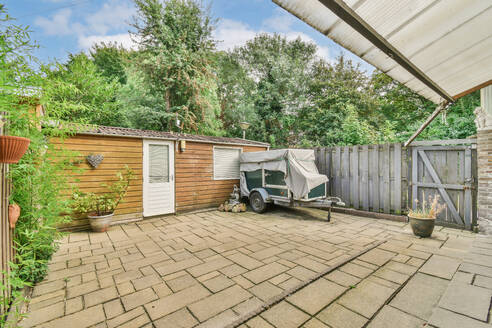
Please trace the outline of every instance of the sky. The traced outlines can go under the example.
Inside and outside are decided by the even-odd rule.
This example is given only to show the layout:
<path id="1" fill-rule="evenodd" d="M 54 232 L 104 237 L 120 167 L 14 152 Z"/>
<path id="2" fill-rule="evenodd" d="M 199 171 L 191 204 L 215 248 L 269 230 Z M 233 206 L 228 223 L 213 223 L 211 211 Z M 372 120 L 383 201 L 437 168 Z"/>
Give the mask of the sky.
<path id="1" fill-rule="evenodd" d="M 131 28 L 130 23 L 136 10 L 132 0 L 5 0 L 8 14 L 16 19 L 16 23 L 29 27 L 33 39 L 39 44 L 39 48 L 34 55 L 44 62 L 56 60 L 65 61 L 69 53 L 76 53 L 90 49 L 93 44 L 103 41 L 115 41 L 130 49 L 134 45 L 128 32 Z M 362 63 L 362 68 L 368 71 L 372 71 L 371 66 L 342 48 L 326 37 L 273 3 L 269 0 L 203 0 L 205 5 L 210 5 L 212 16 L 219 19 L 214 34 L 214 38 L 219 41 L 218 48 L 222 50 L 227 50 L 242 45 L 258 33 L 278 33 L 284 35 L 289 39 L 299 38 L 318 44 L 318 56 L 330 61 L 343 53 L 355 61 Z"/>

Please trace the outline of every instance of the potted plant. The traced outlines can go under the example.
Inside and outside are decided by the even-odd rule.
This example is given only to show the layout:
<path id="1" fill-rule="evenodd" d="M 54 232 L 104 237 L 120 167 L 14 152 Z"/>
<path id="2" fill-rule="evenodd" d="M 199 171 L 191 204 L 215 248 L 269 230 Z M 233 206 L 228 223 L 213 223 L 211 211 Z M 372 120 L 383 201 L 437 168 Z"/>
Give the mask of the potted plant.
<path id="1" fill-rule="evenodd" d="M 415 210 L 411 209 L 408 210 L 408 216 L 410 224 L 415 235 L 423 238 L 430 237 L 434 229 L 435 224 L 435 220 L 438 214 L 444 210 L 445 206 L 444 204 L 439 204 L 439 196 L 435 195 L 433 199 L 430 195 L 428 201 L 425 200 L 425 194 L 421 205 L 417 199 L 415 201 L 417 206 Z"/>
<path id="2" fill-rule="evenodd" d="M 0 138 L 0 163 L 6 163 L 10 164 L 17 163 L 27 150 L 30 143 L 30 139 L 22 137 L 12 136 L 8 136 L 2 135 Z"/>
<path id="3" fill-rule="evenodd" d="M 105 232 L 111 224 L 112 219 L 115 210 L 122 200 L 126 193 L 133 176 L 133 172 L 127 165 L 124 169 L 116 174 L 118 180 L 110 184 L 100 184 L 109 191 L 99 194 L 91 193 L 75 192 L 72 197 L 73 199 L 73 208 L 75 213 L 83 214 L 87 214 L 90 224 L 92 230 L 98 232 Z"/>

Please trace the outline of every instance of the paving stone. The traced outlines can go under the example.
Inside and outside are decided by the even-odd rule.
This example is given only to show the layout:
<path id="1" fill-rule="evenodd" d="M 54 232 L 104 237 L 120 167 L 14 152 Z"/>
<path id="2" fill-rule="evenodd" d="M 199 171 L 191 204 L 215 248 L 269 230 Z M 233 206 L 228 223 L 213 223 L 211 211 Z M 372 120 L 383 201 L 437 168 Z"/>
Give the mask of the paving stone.
<path id="1" fill-rule="evenodd" d="M 336 303 L 333 303 L 317 315 L 316 318 L 334 328 L 358 328 L 362 327 L 366 324 L 368 320 L 362 316 Z"/>
<path id="2" fill-rule="evenodd" d="M 138 307 L 130 311 L 127 311 L 120 315 L 112 319 L 106 321 L 107 323 L 108 328 L 112 328 L 119 327 L 124 324 L 140 316 L 145 313 L 143 307 Z"/>
<path id="3" fill-rule="evenodd" d="M 222 290 L 235 284 L 235 282 L 223 275 L 219 275 L 219 276 L 213 278 L 205 281 L 203 283 L 204 286 L 214 293 L 218 292 Z"/>
<path id="4" fill-rule="evenodd" d="M 456 259 L 451 258 L 438 255 L 433 255 L 418 271 L 431 275 L 446 279 L 451 279 L 457 270 L 460 265 L 461 261 Z"/>
<path id="5" fill-rule="evenodd" d="M 460 271 L 477 274 L 489 277 L 492 277 L 492 268 L 480 265 L 469 263 L 462 263 L 459 268 Z"/>
<path id="6" fill-rule="evenodd" d="M 394 298 L 390 303 L 390 305 L 412 315 L 424 320 L 428 320 L 432 314 L 432 309 L 436 307 L 441 297 L 444 293 L 449 282 L 443 279 L 419 273 L 416 273 L 408 282 L 404 287 Z"/>
<path id="7" fill-rule="evenodd" d="M 492 289 L 492 278 L 484 276 L 478 275 L 476 275 L 474 280 L 473 283 L 474 285 L 485 288 Z M 468 281 L 464 281 L 462 282 L 466 282 Z"/>
<path id="8" fill-rule="evenodd" d="M 113 287 L 115 286 L 107 288 L 98 290 L 84 295 L 84 297 L 85 307 L 89 307 L 114 299 L 118 297 L 118 293 L 115 287 Z"/>
<path id="9" fill-rule="evenodd" d="M 492 296 L 492 292 L 491 290 L 459 282 L 452 282 L 449 286 L 439 302 L 439 306 L 454 312 L 483 321 L 487 321 Z"/>
<path id="10" fill-rule="evenodd" d="M 257 260 L 256 259 L 241 253 L 237 253 L 232 255 L 228 256 L 228 258 L 236 263 L 241 266 L 249 270 L 250 270 L 254 269 L 263 265 L 263 263 Z"/>
<path id="11" fill-rule="evenodd" d="M 201 260 L 193 257 L 193 258 L 188 259 L 181 261 L 172 263 L 168 263 L 153 265 L 155 270 L 162 276 L 163 276 L 183 270 L 197 265 L 203 263 Z"/>
<path id="12" fill-rule="evenodd" d="M 281 248 L 277 247 L 269 247 L 269 248 L 250 254 L 250 256 L 258 260 L 262 260 L 279 254 L 285 252 L 285 250 Z"/>
<path id="13" fill-rule="evenodd" d="M 470 273 L 460 272 L 462 271 L 456 271 L 452 279 L 452 281 L 458 281 L 469 284 L 472 284 L 473 279 L 475 275 Z M 488 278 L 489 279 L 488 277 L 484 277 L 484 278 Z M 486 286 L 482 286 L 480 287 L 484 287 Z"/>
<path id="14" fill-rule="evenodd" d="M 271 298 L 280 294 L 284 291 L 280 288 L 267 281 L 266 281 L 254 286 L 247 290 L 259 298 L 264 301 L 266 301 Z"/>
<path id="15" fill-rule="evenodd" d="M 472 253 L 467 253 L 465 257 L 464 261 L 468 263 L 472 263 L 489 267 L 492 267 L 492 256 L 480 254 Z"/>
<path id="16" fill-rule="evenodd" d="M 210 293 L 207 289 L 200 285 L 196 285 L 183 290 L 165 297 L 159 299 L 155 301 L 145 305 L 146 310 L 152 320 L 155 320 L 182 308 L 185 306 L 195 302 L 210 295 Z"/>
<path id="17" fill-rule="evenodd" d="M 105 317 L 102 305 L 98 305 L 93 307 L 88 308 L 79 312 L 74 313 L 52 321 L 46 324 L 39 327 L 64 328 L 68 327 L 73 328 L 86 328 L 101 322 L 105 320 Z"/>
<path id="18" fill-rule="evenodd" d="M 243 276 L 251 281 L 255 284 L 258 284 L 288 270 L 289 268 L 275 262 L 263 266 L 248 272 L 243 275 Z"/>
<path id="19" fill-rule="evenodd" d="M 210 261 L 204 263 L 187 269 L 187 270 L 192 276 L 196 277 L 201 276 L 210 272 L 218 270 L 227 266 L 233 263 L 229 260 L 225 258 L 221 257 L 214 260 Z"/>
<path id="20" fill-rule="evenodd" d="M 82 295 L 87 294 L 98 289 L 99 289 L 99 285 L 97 281 L 90 281 L 90 282 L 79 285 L 72 287 L 67 288 L 67 299 L 68 299 Z"/>
<path id="21" fill-rule="evenodd" d="M 313 315 L 325 307 L 337 298 L 348 289 L 325 279 L 319 279 L 301 289 L 286 299 L 290 303 L 310 314 Z"/>
<path id="22" fill-rule="evenodd" d="M 305 322 L 311 318 L 308 315 L 286 302 L 283 301 L 269 309 L 260 315 L 265 319 L 271 324 L 276 327 L 289 328 L 296 328 L 300 326 Z"/>
<path id="23" fill-rule="evenodd" d="M 302 327 L 303 328 L 330 328 L 319 320 L 315 318 L 312 318 L 312 319 L 305 323 Z"/>
<path id="24" fill-rule="evenodd" d="M 239 304 L 232 308 L 235 313 L 241 316 L 244 315 L 249 314 L 250 312 L 258 310 L 264 303 L 263 301 L 256 297 L 253 297 Z"/>
<path id="25" fill-rule="evenodd" d="M 152 288 L 159 298 L 172 294 L 172 292 L 170 288 L 165 284 L 167 283 L 162 282 L 162 283 L 155 285 L 152 286 Z"/>
<path id="26" fill-rule="evenodd" d="M 384 267 L 391 270 L 407 275 L 412 275 L 418 270 L 414 266 L 398 262 L 393 261 L 389 261 Z"/>
<path id="27" fill-rule="evenodd" d="M 425 260 L 414 257 L 411 258 L 411 259 L 406 262 L 406 264 L 408 264 L 414 266 L 418 268 L 422 266 L 425 262 Z"/>
<path id="28" fill-rule="evenodd" d="M 361 281 L 361 279 L 346 273 L 339 270 L 335 270 L 330 273 L 324 277 L 324 278 L 343 286 L 348 287 L 354 286 Z"/>
<path id="29" fill-rule="evenodd" d="M 147 314 L 143 314 L 117 327 L 120 328 L 129 328 L 142 327 L 146 324 L 148 324 L 151 322 Z"/>
<path id="30" fill-rule="evenodd" d="M 133 280 L 132 282 L 136 290 L 141 290 L 152 286 L 158 284 L 162 282 L 161 278 L 155 274 L 151 274 L 153 275 L 149 275 Z"/>
<path id="31" fill-rule="evenodd" d="M 273 326 L 260 316 L 258 316 L 251 319 L 246 323 L 247 327 L 252 328 L 276 328 Z"/>
<path id="32" fill-rule="evenodd" d="M 80 295 L 79 297 L 73 298 L 66 301 L 65 308 L 65 315 L 71 314 L 82 310 L 84 306 L 83 303 L 82 297 Z"/>
<path id="33" fill-rule="evenodd" d="M 294 262 L 306 268 L 319 273 L 327 269 L 329 267 L 328 266 L 317 261 L 306 257 L 305 257 L 295 260 Z"/>
<path id="34" fill-rule="evenodd" d="M 30 312 L 28 317 L 23 320 L 20 325 L 22 327 L 36 327 L 41 324 L 48 321 L 58 318 L 64 315 L 64 310 L 65 306 L 64 302 L 58 302 L 58 303 L 50 305 L 46 307 Z"/>
<path id="35" fill-rule="evenodd" d="M 372 317 L 375 312 L 379 310 L 389 298 L 393 294 L 394 290 L 390 288 L 368 281 L 362 281 L 362 282 L 342 296 L 338 301 L 338 303 L 368 318 Z"/>
<path id="36" fill-rule="evenodd" d="M 235 285 L 201 300 L 188 306 L 190 310 L 199 321 L 202 322 L 216 315 L 225 310 L 234 306 L 251 297 L 251 294 L 239 286 Z"/>
<path id="37" fill-rule="evenodd" d="M 164 317 L 153 322 L 156 328 L 168 328 L 172 327 L 181 328 L 190 328 L 198 324 L 198 322 L 189 312 L 186 308 L 177 311 Z"/>
<path id="38" fill-rule="evenodd" d="M 286 272 L 286 274 L 287 274 L 296 278 L 302 281 L 305 281 L 310 279 L 316 276 L 318 274 L 317 273 L 302 266 L 298 265 Z"/>
<path id="39" fill-rule="evenodd" d="M 103 306 L 106 316 L 107 319 L 111 319 L 125 312 L 122 305 L 120 299 L 117 299 L 103 304 Z"/>
<path id="40" fill-rule="evenodd" d="M 198 326 L 196 327 L 203 328 L 209 328 L 226 327 L 228 326 L 238 319 L 238 316 L 231 310 L 229 309 L 213 317 L 202 323 Z"/>
<path id="41" fill-rule="evenodd" d="M 219 271 L 225 275 L 230 278 L 237 276 L 244 273 L 248 271 L 248 270 L 236 264 L 234 264 L 229 266 L 228 266 L 219 270 Z"/>
<path id="42" fill-rule="evenodd" d="M 371 274 L 374 271 L 361 266 L 352 263 L 348 263 L 339 268 L 340 271 L 350 274 L 359 278 L 365 278 Z"/>
<path id="43" fill-rule="evenodd" d="M 428 323 L 433 327 L 442 328 L 490 328 L 490 326 L 484 323 L 465 316 L 448 311 L 444 309 L 436 308 L 433 313 Z"/>
<path id="44" fill-rule="evenodd" d="M 358 257 L 358 260 L 364 261 L 378 266 L 382 266 L 383 265 L 396 255 L 396 254 L 391 252 L 375 248 L 364 254 Z"/>
<path id="45" fill-rule="evenodd" d="M 185 289 L 197 284 L 198 282 L 191 275 L 187 274 L 184 275 L 179 277 L 168 281 L 166 282 L 168 286 L 172 289 L 173 292 L 177 292 L 181 290 Z"/>
<path id="46" fill-rule="evenodd" d="M 399 328 L 413 328 L 424 327 L 425 321 L 405 313 L 397 309 L 390 306 L 386 305 L 381 310 L 371 321 L 367 327 L 368 328 L 394 328 L 396 322 Z"/>
<path id="47" fill-rule="evenodd" d="M 121 300 L 126 311 L 128 311 L 141 305 L 143 305 L 149 303 L 154 300 L 158 298 L 154 291 L 153 292 L 152 288 L 149 288 L 142 290 L 122 297 Z"/>
<path id="48" fill-rule="evenodd" d="M 380 285 L 388 287 L 394 290 L 395 290 L 399 289 L 401 285 L 390 281 L 385 279 L 380 278 L 374 275 L 372 275 L 365 279 L 368 281 L 370 281 Z"/>
<path id="49" fill-rule="evenodd" d="M 65 281 L 62 279 L 54 281 L 38 285 L 35 286 L 32 293 L 32 297 L 34 297 L 50 293 L 64 288 L 65 286 Z"/>
<path id="50" fill-rule="evenodd" d="M 385 266 L 375 272 L 374 273 L 373 275 L 380 278 L 399 284 L 402 284 L 411 276 L 404 274 L 391 270 L 387 269 L 386 266 Z"/>
<path id="51" fill-rule="evenodd" d="M 116 286 L 118 291 L 119 295 L 122 296 L 129 294 L 135 291 L 135 290 L 131 282 L 126 282 Z"/>

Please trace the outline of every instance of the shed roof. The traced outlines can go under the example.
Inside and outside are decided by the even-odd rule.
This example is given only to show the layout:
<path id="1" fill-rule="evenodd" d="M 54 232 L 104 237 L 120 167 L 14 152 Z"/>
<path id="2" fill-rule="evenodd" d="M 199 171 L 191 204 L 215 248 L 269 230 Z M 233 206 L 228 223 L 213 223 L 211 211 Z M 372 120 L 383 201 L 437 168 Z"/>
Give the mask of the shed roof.
<path id="1" fill-rule="evenodd" d="M 233 138 L 210 136 L 196 135 L 180 133 L 149 130 L 143 130 L 119 127 L 101 126 L 88 126 L 83 129 L 78 129 L 77 134 L 127 137 L 142 138 L 147 138 L 169 140 L 183 140 L 206 143 L 219 144 L 247 145 L 268 147 L 270 144 L 261 142 L 238 138 Z"/>
<path id="2" fill-rule="evenodd" d="M 492 83 L 492 1 L 486 0 L 272 0 L 277 4 L 307 23 L 336 42 L 419 94 L 435 103 L 439 103 L 444 100 L 453 100 Z"/>

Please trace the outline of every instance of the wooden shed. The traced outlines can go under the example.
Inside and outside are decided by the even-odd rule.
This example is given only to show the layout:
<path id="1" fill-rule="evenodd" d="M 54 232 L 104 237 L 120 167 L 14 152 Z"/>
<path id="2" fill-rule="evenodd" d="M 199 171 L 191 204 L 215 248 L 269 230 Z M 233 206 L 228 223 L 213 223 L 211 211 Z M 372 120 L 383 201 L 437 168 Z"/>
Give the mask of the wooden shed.
<path id="1" fill-rule="evenodd" d="M 134 171 L 135 175 L 126 196 L 115 212 L 114 223 L 138 220 L 148 217 L 184 212 L 217 206 L 228 198 L 234 184 L 239 184 L 239 153 L 268 150 L 269 145 L 265 143 L 236 138 L 215 137 L 113 127 L 98 126 L 85 132 L 80 132 L 66 140 L 55 139 L 51 142 L 64 149 L 79 153 L 79 166 L 85 169 L 80 173 L 72 173 L 73 182 L 82 191 L 99 193 L 105 190 L 100 184 L 110 182 L 116 179 L 116 173 L 127 165 Z M 75 230 L 88 228 L 88 220 L 82 219 L 74 219 L 67 228 Z M 86 156 L 99 154 L 104 157 L 96 169 L 87 163 Z"/>

